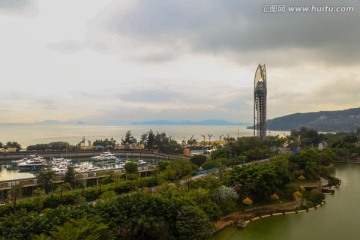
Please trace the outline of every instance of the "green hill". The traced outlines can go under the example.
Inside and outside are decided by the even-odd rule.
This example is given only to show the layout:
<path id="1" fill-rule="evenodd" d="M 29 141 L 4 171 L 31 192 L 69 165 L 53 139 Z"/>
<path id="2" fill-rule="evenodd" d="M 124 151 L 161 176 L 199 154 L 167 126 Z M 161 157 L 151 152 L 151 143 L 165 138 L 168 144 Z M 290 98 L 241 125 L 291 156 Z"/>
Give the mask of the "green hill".
<path id="1" fill-rule="evenodd" d="M 354 108 L 345 110 L 337 111 L 325 111 L 305 113 L 297 113 L 276 118 L 267 121 L 267 128 L 270 130 L 289 130 L 296 129 L 302 127 L 312 128 L 319 131 L 353 131 L 360 127 L 360 108 Z"/>

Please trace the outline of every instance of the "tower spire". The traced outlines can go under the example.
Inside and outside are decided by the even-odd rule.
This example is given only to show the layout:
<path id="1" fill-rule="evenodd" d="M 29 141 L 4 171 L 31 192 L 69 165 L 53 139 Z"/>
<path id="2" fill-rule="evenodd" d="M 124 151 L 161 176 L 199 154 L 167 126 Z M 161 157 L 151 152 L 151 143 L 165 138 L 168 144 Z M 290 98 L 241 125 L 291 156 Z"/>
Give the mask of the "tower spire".
<path id="1" fill-rule="evenodd" d="M 254 136 L 256 136 L 262 139 L 266 139 L 266 108 L 267 90 L 267 86 L 266 69 L 265 64 L 261 65 L 262 64 L 259 64 L 255 73 L 254 82 Z"/>

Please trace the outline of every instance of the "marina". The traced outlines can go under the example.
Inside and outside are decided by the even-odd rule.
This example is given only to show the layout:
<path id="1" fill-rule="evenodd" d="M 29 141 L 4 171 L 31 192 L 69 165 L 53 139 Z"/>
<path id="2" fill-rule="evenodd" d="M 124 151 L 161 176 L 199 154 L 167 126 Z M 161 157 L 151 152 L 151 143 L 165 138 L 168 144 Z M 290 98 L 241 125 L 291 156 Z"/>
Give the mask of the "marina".
<path id="1" fill-rule="evenodd" d="M 154 166 L 160 159 L 174 159 L 176 156 L 170 155 L 146 152 L 126 152 L 114 151 L 110 156 L 116 156 L 116 159 L 111 160 L 107 159 L 100 160 L 99 158 L 92 158 L 89 156 L 100 156 L 109 155 L 109 151 L 105 154 L 100 152 L 93 153 L 87 153 L 88 157 L 83 157 L 84 153 L 76 154 L 77 155 L 81 155 L 81 157 L 70 158 L 58 157 L 54 157 L 62 154 L 43 153 L 37 155 L 33 154 L 23 158 L 17 159 L 20 155 L 18 153 L 14 153 L 10 159 L 0 161 L 0 182 L 5 181 L 16 180 L 35 177 L 39 169 L 40 163 L 33 164 L 35 158 L 38 161 L 42 160 L 41 166 L 50 165 L 57 174 L 64 174 L 68 165 L 72 165 L 78 173 L 100 171 L 110 171 L 123 170 L 126 162 L 133 162 L 138 163 L 139 167 Z M 24 155 L 21 152 L 21 157 Z"/>
<path id="2" fill-rule="evenodd" d="M 147 153 L 146 156 L 152 156 L 152 158 L 140 159 L 141 154 L 124 154 L 114 154 L 110 152 L 104 152 L 92 157 L 86 157 L 74 159 L 64 158 L 63 157 L 57 158 L 52 157 L 48 158 L 35 154 L 30 155 L 24 158 L 16 160 L 0 161 L 0 183 L 1 199 L 5 199 L 9 191 L 15 186 L 20 185 L 24 190 L 24 196 L 31 196 L 33 191 L 38 187 L 37 174 L 41 167 L 48 167 L 55 172 L 56 176 L 54 183 L 59 184 L 63 183 L 65 174 L 69 166 L 72 166 L 76 172 L 75 177 L 80 181 L 81 181 L 84 187 L 91 186 L 97 186 L 100 180 L 113 174 L 124 175 L 126 172 L 124 167 L 126 162 L 133 162 L 138 164 L 138 170 L 140 177 L 150 176 L 152 172 L 156 170 L 156 164 L 158 160 L 164 158 L 171 159 L 172 156 L 160 155 Z"/>

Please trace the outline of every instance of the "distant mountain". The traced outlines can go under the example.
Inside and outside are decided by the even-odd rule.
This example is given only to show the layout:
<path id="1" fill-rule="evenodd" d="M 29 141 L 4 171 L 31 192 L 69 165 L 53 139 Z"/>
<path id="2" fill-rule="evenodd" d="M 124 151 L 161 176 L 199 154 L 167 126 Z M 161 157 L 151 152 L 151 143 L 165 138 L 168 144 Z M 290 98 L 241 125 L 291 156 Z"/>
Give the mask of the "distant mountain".
<path id="1" fill-rule="evenodd" d="M 67 121 L 63 122 L 65 121 L 51 120 L 45 120 L 41 122 L 37 122 L 34 124 L 47 125 L 86 125 L 86 122 L 85 122 L 81 120 L 75 121 L 76 120 L 72 121 Z"/>
<path id="2" fill-rule="evenodd" d="M 47 125 L 60 124 L 62 123 L 56 120 L 45 120 L 41 122 L 37 122 L 37 124 Z"/>
<path id="3" fill-rule="evenodd" d="M 270 130 L 289 130 L 296 129 L 302 127 L 312 128 L 319 131 L 353 131 L 360 127 L 360 108 L 354 108 L 345 110 L 337 111 L 325 111 L 305 113 L 297 113 L 276 118 L 267 121 L 267 128 Z"/>
<path id="4" fill-rule="evenodd" d="M 208 119 L 206 120 L 198 121 L 180 120 L 182 121 L 162 120 L 145 121 L 137 122 L 133 122 L 130 124 L 139 125 L 247 125 L 247 123 L 234 123 L 223 120 L 213 119 Z"/>
<path id="5" fill-rule="evenodd" d="M 248 125 L 250 124 L 245 122 L 235 123 L 224 120 L 214 119 L 209 119 L 200 121 L 180 120 L 159 120 L 143 121 L 133 122 L 121 120 L 111 119 L 112 120 L 107 120 L 100 122 L 86 122 L 82 120 L 61 121 L 55 120 L 45 120 L 41 122 L 29 123 L 0 123 L 1 125 L 8 124 L 28 124 L 51 125 L 104 125 L 104 126 L 108 125 L 115 126 L 120 125 L 118 126 L 129 125 L 217 125 L 221 126 L 232 125 Z"/>

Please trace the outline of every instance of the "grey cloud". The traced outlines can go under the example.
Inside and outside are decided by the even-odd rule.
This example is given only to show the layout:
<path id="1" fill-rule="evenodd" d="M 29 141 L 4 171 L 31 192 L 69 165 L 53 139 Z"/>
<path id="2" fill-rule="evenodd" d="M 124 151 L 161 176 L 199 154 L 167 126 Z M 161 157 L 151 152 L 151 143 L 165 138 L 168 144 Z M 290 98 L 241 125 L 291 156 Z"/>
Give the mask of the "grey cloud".
<path id="1" fill-rule="evenodd" d="M 37 6 L 37 2 L 34 0 L 0 0 L 0 14 L 18 15 L 28 17 L 33 17 L 37 15 L 37 10 L 38 10 Z"/>
<path id="2" fill-rule="evenodd" d="M 304 112 L 326 110 L 340 110 L 360 106 L 360 78 L 348 76 L 344 78 L 334 79 L 309 91 L 308 93 L 292 91 L 293 92 L 282 92 L 269 96 L 268 107 L 269 118 L 281 116 L 297 112 Z"/>
<path id="3" fill-rule="evenodd" d="M 14 112 L 14 110 L 6 108 L 4 108 L 0 107 L 0 112 L 3 113 L 10 113 Z"/>
<path id="4" fill-rule="evenodd" d="M 219 99 L 215 99 L 217 100 L 216 106 L 223 109 L 227 109 L 227 110 L 236 112 L 239 111 L 246 112 L 251 112 L 253 107 L 253 89 L 250 87 L 246 87 L 242 87 L 231 91 L 229 95 Z"/>
<path id="5" fill-rule="evenodd" d="M 50 97 L 45 97 L 41 98 L 34 98 L 34 100 L 32 100 L 36 103 L 33 103 L 37 106 L 42 106 L 44 109 L 49 110 L 56 110 L 58 109 L 57 102 Z"/>
<path id="6" fill-rule="evenodd" d="M 252 108 L 252 104 L 244 104 L 248 93 L 237 96 L 232 93 L 224 96 L 219 96 L 212 94 L 198 97 L 197 95 L 191 92 L 184 92 L 158 88 L 160 89 L 138 90 L 116 95 L 122 101 L 115 101 L 109 106 L 105 106 L 96 110 L 94 115 L 82 118 L 87 122 L 99 122 L 110 119 L 115 120 L 137 121 L 142 120 L 156 120 L 160 119 L 175 120 L 189 119 L 190 120 L 201 120 L 211 118 L 219 118 L 234 122 L 249 121 L 252 115 L 250 113 Z"/>
<path id="7" fill-rule="evenodd" d="M 84 49 L 84 44 L 80 42 L 69 40 L 65 40 L 60 42 L 48 44 L 47 46 L 51 49 L 62 52 L 63 53 L 72 53 L 80 51 Z"/>
<path id="8" fill-rule="evenodd" d="M 175 100 L 176 99 L 175 94 L 175 93 L 165 90 L 146 90 L 142 91 L 134 91 L 122 94 L 119 96 L 123 101 L 136 102 L 147 102 L 160 103 L 171 102 Z"/>
<path id="9" fill-rule="evenodd" d="M 155 53 L 144 56 L 140 58 L 137 59 L 144 62 L 155 63 L 159 63 L 164 62 L 175 59 L 177 55 L 171 52 L 157 52 L 159 53 Z"/>
<path id="10" fill-rule="evenodd" d="M 313 102 L 320 104 L 332 104 L 340 106 L 346 106 L 351 105 L 356 106 L 360 106 L 360 79 L 355 77 L 349 77 L 347 78 L 343 78 L 334 80 L 320 87 L 313 92 L 309 98 L 311 98 Z"/>
<path id="11" fill-rule="evenodd" d="M 80 98 L 78 97 L 88 100 L 99 99 L 103 99 L 110 96 L 108 96 L 106 93 L 105 95 L 97 92 L 85 92 L 75 91 L 71 91 L 70 90 L 69 95 L 74 98 Z"/>
<path id="12" fill-rule="evenodd" d="M 25 8 L 31 5 L 31 1 L 27 0 L 1 0 L 0 3 L 0 8 L 5 9 L 14 9 Z"/>
<path id="13" fill-rule="evenodd" d="M 9 91 L 7 92 L 4 91 L 0 92 L 0 99 L 2 99 L 2 101 L 10 100 L 13 101 L 26 100 L 29 95 L 19 91 Z"/>
<path id="14" fill-rule="evenodd" d="M 360 19 L 358 12 L 360 8 L 358 1 L 338 1 L 330 0 L 325 2 L 321 0 L 311 1 L 301 1 L 296 0 L 286 1 L 286 6 L 321 6 L 325 5 L 334 6 L 342 5 L 356 7 L 353 13 L 262 13 L 262 6 L 269 4 L 279 4 L 278 2 L 268 1 L 247 1 L 243 0 L 237 1 L 233 0 L 227 1 L 214 0 L 210 1 L 200 0 L 195 2 L 190 0 L 174 1 L 149 0 L 145 1 L 138 0 L 135 8 L 125 14 L 113 14 L 104 21 L 104 27 L 116 34 L 129 36 L 149 42 L 155 42 L 170 45 L 179 40 L 185 42 L 195 51 L 217 54 L 226 54 L 233 55 L 236 60 L 245 63 L 249 62 L 247 55 L 256 56 L 260 59 L 262 54 L 267 54 L 267 58 L 276 60 L 280 52 L 289 51 L 287 58 L 280 58 L 281 62 L 299 61 L 302 51 L 307 51 L 307 57 L 304 61 L 318 61 L 330 64 L 351 64 L 360 62 L 360 50 L 357 46 L 360 33 L 358 26 Z"/>
<path id="15" fill-rule="evenodd" d="M 204 97 L 199 97 L 195 95 L 192 91 L 184 90 L 183 92 L 179 91 L 175 91 L 170 89 L 164 89 L 158 88 L 160 89 L 146 89 L 136 90 L 120 94 L 118 94 L 118 98 L 126 102 L 132 102 L 155 103 L 188 103 L 190 104 L 195 102 L 199 104 L 207 103 L 209 100 Z"/>
<path id="16" fill-rule="evenodd" d="M 172 120 L 202 120 L 211 118 L 214 119 L 219 118 L 224 119 L 230 121 L 238 122 L 243 121 L 248 121 L 248 115 L 246 111 L 238 111 L 234 118 L 234 112 L 230 110 L 222 108 L 213 107 L 209 108 L 200 108 L 196 105 L 190 105 L 177 108 L 176 109 L 164 107 L 155 111 L 151 108 L 145 105 L 140 107 L 132 106 L 121 105 L 116 107 L 105 109 L 99 109 L 97 114 L 84 119 L 84 121 L 89 121 L 98 122 L 110 119 L 133 121 L 146 120 L 157 120 L 161 119 Z"/>

